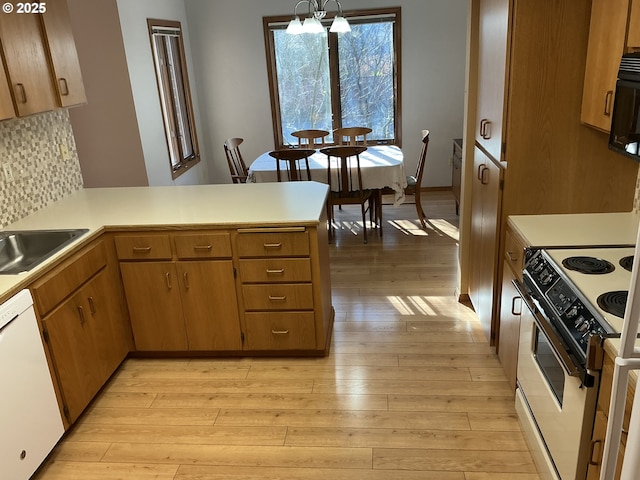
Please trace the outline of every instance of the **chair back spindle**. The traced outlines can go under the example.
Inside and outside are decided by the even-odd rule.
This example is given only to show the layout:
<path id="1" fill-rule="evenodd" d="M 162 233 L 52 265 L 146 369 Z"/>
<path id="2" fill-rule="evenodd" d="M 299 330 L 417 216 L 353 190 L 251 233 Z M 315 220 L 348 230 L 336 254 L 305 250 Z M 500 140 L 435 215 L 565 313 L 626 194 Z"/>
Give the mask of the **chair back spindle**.
<path id="1" fill-rule="evenodd" d="M 235 137 L 227 139 L 224 143 L 224 149 L 233 183 L 246 183 L 248 176 L 248 171 L 239 148 L 239 145 L 243 143 L 243 138 Z"/>

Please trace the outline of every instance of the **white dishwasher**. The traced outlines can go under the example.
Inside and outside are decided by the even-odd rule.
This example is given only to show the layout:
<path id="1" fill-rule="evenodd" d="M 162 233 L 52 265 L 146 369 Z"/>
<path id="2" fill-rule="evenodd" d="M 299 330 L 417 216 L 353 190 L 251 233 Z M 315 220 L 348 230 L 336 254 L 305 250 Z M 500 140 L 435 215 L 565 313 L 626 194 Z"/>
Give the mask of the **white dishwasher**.
<path id="1" fill-rule="evenodd" d="M 64 433 L 64 429 L 42 343 L 33 306 L 33 301 L 29 290 L 23 290 L 0 306 L 0 477 L 13 480 L 28 480 L 53 448 Z"/>

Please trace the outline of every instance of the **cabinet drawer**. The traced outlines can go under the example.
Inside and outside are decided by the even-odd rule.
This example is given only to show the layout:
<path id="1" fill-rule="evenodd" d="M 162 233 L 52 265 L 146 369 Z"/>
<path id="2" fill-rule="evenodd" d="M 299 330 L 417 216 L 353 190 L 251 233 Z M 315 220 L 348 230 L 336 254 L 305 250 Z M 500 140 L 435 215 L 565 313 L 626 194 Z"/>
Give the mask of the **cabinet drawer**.
<path id="1" fill-rule="evenodd" d="M 121 236 L 119 235 L 115 237 L 115 242 L 118 258 L 121 260 L 144 260 L 148 259 L 163 260 L 167 260 L 171 259 L 172 255 L 169 237 L 168 235 L 151 235 L 143 236 L 139 235 L 131 236 Z"/>
<path id="2" fill-rule="evenodd" d="M 271 233 L 245 233 L 240 230 L 237 239 L 238 253 L 240 257 L 278 257 L 301 256 L 309 255 L 309 240 L 307 231 L 286 232 L 278 231 Z"/>
<path id="3" fill-rule="evenodd" d="M 311 282 L 311 263 L 309 258 L 297 258 L 293 259 L 287 258 L 276 258 L 274 259 L 244 259 L 239 261 L 240 271 L 240 278 L 243 283 L 271 283 L 294 282 Z"/>
<path id="4" fill-rule="evenodd" d="M 260 284 L 258 285 L 243 285 L 242 289 L 244 300 L 245 310 L 309 310 L 313 309 L 313 290 L 311 284 Z"/>
<path id="5" fill-rule="evenodd" d="M 45 315 L 63 300 L 76 290 L 97 272 L 105 266 L 107 261 L 106 249 L 103 242 L 99 242 L 77 256 L 73 256 L 40 280 L 36 281 L 31 288 L 35 302 L 41 315 Z"/>
<path id="6" fill-rule="evenodd" d="M 316 349 L 316 344 L 314 316 L 313 312 L 283 312 L 281 313 L 249 313 L 245 314 L 246 330 L 246 348 L 250 350 L 301 350 Z"/>
<path id="7" fill-rule="evenodd" d="M 510 265 L 510 267 L 518 279 L 522 280 L 522 273 L 524 266 L 524 253 L 525 245 L 513 231 L 507 228 L 505 236 L 505 262 Z"/>
<path id="8" fill-rule="evenodd" d="M 177 257 L 181 259 L 214 258 L 231 258 L 232 254 L 230 238 L 229 233 L 206 233 L 201 234 L 180 234 L 174 236 Z"/>

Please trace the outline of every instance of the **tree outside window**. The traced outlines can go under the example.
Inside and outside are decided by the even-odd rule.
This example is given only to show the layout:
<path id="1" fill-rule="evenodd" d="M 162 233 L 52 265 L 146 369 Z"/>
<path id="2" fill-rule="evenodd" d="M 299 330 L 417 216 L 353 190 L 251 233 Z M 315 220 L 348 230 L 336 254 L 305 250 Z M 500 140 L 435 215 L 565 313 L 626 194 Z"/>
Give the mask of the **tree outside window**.
<path id="1" fill-rule="evenodd" d="M 302 129 L 319 129 L 331 131 L 339 127 L 365 126 L 374 130 L 368 138 L 371 143 L 400 144 L 399 127 L 400 82 L 399 77 L 400 53 L 400 9 L 387 9 L 383 11 L 345 12 L 353 31 L 346 33 L 329 33 L 327 28 L 323 33 L 292 35 L 286 33 L 287 17 L 265 17 L 264 21 L 276 148 L 297 144 L 297 140 L 290 133 Z"/>

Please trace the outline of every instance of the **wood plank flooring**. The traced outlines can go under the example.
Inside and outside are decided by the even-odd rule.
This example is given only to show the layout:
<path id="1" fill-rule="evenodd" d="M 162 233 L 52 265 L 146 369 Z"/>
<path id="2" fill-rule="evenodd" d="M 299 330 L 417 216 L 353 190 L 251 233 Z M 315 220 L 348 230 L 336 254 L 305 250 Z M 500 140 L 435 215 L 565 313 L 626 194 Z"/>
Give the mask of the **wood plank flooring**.
<path id="1" fill-rule="evenodd" d="M 336 209 L 337 236 L 331 247 L 331 269 L 336 320 L 330 355 L 324 358 L 258 359 L 130 359 L 125 362 L 73 429 L 67 434 L 35 477 L 39 480 L 216 480 L 321 480 L 540 480 L 516 419 L 513 397 L 496 356 L 490 351 L 474 312 L 456 301 L 454 294 L 457 271 L 457 219 L 451 192 L 431 192 L 422 200 L 430 223 L 426 231 L 419 228 L 414 205 L 384 206 L 385 225 L 382 239 L 374 231 L 364 246 L 357 208 Z"/>

